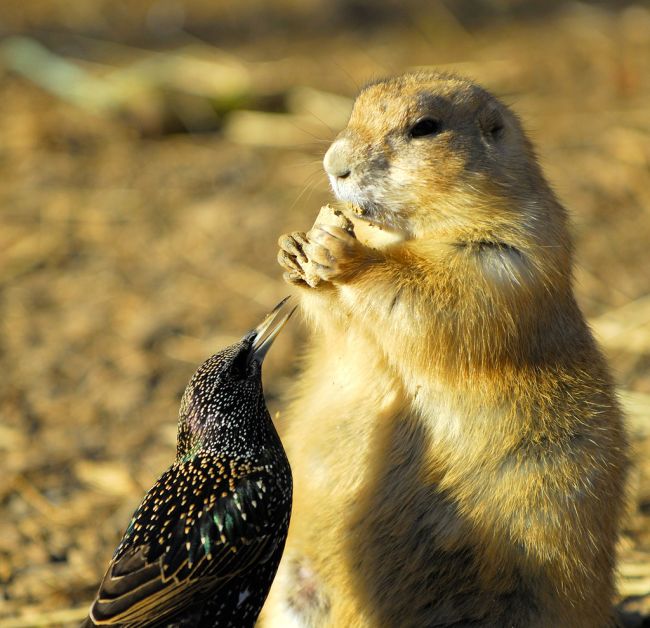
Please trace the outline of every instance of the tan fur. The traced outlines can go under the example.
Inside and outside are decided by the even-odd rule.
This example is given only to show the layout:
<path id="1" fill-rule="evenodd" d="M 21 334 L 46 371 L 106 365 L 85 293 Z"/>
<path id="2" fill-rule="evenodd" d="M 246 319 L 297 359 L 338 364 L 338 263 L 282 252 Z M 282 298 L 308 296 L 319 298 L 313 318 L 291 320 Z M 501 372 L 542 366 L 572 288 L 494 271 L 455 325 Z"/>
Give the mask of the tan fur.
<path id="1" fill-rule="evenodd" d="M 263 615 L 263 626 L 396 627 L 454 626 L 593 627 L 611 625 L 612 571 L 627 459 L 625 434 L 608 370 L 574 299 L 571 282 L 571 245 L 565 212 L 548 186 L 515 115 L 486 91 L 461 78 L 419 72 L 372 84 L 359 94 L 348 126 L 325 159 L 329 170 L 349 165 L 352 175 L 333 184 L 340 199 L 361 205 L 372 197 L 366 217 L 399 234 L 396 242 L 379 246 L 369 235 L 363 243 L 334 229 L 311 233 L 303 254 L 322 263 L 322 283 L 314 289 L 300 284 L 301 304 L 312 330 L 303 370 L 286 413 L 287 429 L 283 439 L 294 473 L 294 505 L 289 538 L 282 565 Z M 443 121 L 440 134 L 412 139 L 408 131 L 422 115 Z M 292 281 L 300 283 L 294 240 L 285 238 L 280 258 Z"/>

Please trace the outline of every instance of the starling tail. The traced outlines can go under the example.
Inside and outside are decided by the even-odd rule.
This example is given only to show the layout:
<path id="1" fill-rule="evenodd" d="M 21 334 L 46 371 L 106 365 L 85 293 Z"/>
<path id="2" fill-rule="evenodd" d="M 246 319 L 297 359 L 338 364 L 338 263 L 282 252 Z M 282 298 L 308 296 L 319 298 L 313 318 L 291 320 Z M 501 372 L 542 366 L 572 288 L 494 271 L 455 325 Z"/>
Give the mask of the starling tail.
<path id="1" fill-rule="evenodd" d="M 265 404 L 261 379 L 261 366 L 266 353 L 293 311 L 283 300 L 261 324 L 235 344 L 212 356 L 198 369 L 187 386 L 181 403 L 176 460 L 143 498 L 113 556 L 84 626 L 110 625 L 131 626 L 231 626 L 239 628 L 254 626 L 273 580 L 283 551 L 289 523 L 292 497 L 292 478 L 288 461 Z"/>

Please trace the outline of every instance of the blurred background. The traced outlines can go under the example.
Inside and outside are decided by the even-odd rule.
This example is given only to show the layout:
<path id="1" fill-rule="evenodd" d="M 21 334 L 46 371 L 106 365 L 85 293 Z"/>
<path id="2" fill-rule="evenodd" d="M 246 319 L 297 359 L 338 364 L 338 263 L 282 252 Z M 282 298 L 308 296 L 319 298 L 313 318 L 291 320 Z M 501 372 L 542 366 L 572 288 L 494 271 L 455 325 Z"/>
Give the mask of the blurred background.
<path id="1" fill-rule="evenodd" d="M 328 143 L 345 124 L 354 93 L 369 79 L 417 67 L 433 67 L 469 75 L 503 98 L 519 113 L 537 146 L 545 171 L 573 218 L 578 264 L 576 278 L 579 300 L 611 361 L 628 414 L 635 455 L 628 517 L 620 549 L 619 601 L 627 626 L 650 625 L 650 43 L 649 2 L 568 3 L 557 0 L 455 0 L 423 2 L 411 0 L 1 0 L 0 21 L 0 628 L 74 624 L 83 617 L 113 550 L 142 495 L 173 458 L 179 398 L 190 375 L 202 360 L 252 327 L 287 292 L 275 261 L 277 236 L 289 230 L 308 228 L 330 193 L 320 163 Z M 280 337 L 266 364 L 266 391 L 275 412 L 292 377 L 305 329 L 295 320 Z"/>

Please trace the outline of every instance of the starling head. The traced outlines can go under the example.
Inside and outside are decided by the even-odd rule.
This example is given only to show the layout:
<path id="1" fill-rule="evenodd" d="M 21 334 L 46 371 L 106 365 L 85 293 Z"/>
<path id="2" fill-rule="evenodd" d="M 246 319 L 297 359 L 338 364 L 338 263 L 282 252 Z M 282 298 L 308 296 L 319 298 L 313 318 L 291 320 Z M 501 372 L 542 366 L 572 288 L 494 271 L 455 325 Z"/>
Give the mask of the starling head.
<path id="1" fill-rule="evenodd" d="M 200 449 L 209 449 L 218 444 L 220 449 L 230 446 L 236 450 L 246 442 L 248 451 L 256 441 L 255 437 L 266 427 L 265 421 L 270 422 L 264 399 L 261 376 L 262 363 L 272 343 L 296 308 L 287 307 L 288 296 L 277 305 L 259 326 L 249 332 L 238 342 L 213 355 L 200 366 L 191 379 L 183 395 L 180 411 L 177 450 L 178 461 L 193 454 Z"/>

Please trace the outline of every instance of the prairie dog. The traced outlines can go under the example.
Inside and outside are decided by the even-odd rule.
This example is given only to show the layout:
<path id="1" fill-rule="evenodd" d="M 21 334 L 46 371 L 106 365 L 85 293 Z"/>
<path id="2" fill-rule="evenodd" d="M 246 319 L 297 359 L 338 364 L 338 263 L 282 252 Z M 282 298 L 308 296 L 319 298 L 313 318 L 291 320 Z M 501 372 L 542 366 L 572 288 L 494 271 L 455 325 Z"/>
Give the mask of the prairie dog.
<path id="1" fill-rule="evenodd" d="M 572 247 L 566 213 L 547 184 L 517 117 L 491 94 L 466 79 L 422 71 L 372 83 L 358 94 L 348 125 L 326 152 L 324 164 L 336 197 L 353 211 L 355 224 L 377 224 L 394 237 L 380 243 L 367 228 L 365 239 L 328 225 L 281 237 L 278 259 L 300 294 L 302 308 L 312 330 L 302 372 L 289 403 L 284 440 L 295 478 L 294 515 L 282 564 L 263 615 L 263 626 L 390 627 L 544 627 L 591 628 L 614 625 L 612 607 L 614 557 L 627 467 L 627 441 L 608 369 L 576 303 L 572 287 Z M 317 268 L 322 281 L 313 289 L 303 282 L 303 260 Z"/>

